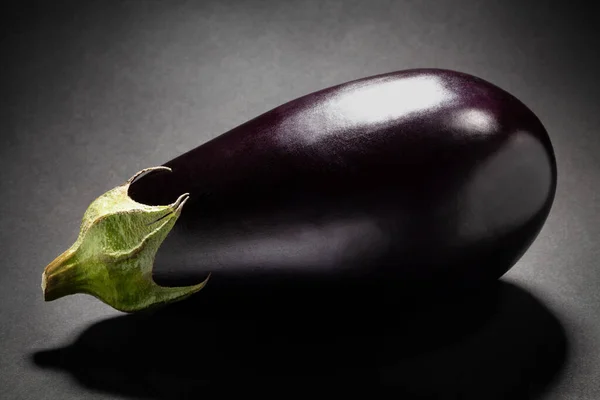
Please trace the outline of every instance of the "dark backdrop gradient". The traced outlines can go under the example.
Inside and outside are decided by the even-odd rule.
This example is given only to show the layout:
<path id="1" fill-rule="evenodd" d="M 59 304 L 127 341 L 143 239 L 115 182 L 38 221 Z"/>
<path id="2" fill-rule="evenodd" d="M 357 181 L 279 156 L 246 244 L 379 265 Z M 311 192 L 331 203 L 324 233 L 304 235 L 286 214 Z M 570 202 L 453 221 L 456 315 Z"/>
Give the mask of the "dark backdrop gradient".
<path id="1" fill-rule="evenodd" d="M 75 1 L 19 2 L 2 10 L 0 120 L 0 182 L 1 206 L 0 253 L 0 397 L 7 399 L 99 399 L 125 397 L 171 398 L 192 394 L 208 381 L 224 382 L 233 387 L 246 380 L 271 386 L 278 381 L 305 385 L 313 381 L 394 386 L 406 398 L 478 399 L 525 398 L 588 400 L 600 398 L 600 80 L 600 51 L 594 2 L 497 0 L 411 1 L 339 1 Z M 376 332 L 352 331 L 344 318 L 329 324 L 327 344 L 308 327 L 261 325 L 248 318 L 221 320 L 178 314 L 126 317 L 88 296 L 77 295 L 44 304 L 39 283 L 43 267 L 75 240 L 82 215 L 91 201 L 142 168 L 160 164 L 284 102 L 325 87 L 366 76 L 413 67 L 440 67 L 471 73 L 497 84 L 525 102 L 543 120 L 555 147 L 559 173 L 556 201 L 544 229 L 527 253 L 503 279 L 497 293 L 441 312 L 408 317 L 400 313 L 389 318 L 400 321 L 386 328 L 384 338 Z M 165 367 L 183 354 L 194 354 L 197 369 Z M 365 341 L 382 346 L 374 357 Z M 146 353 L 154 342 L 157 359 Z M 191 332 L 180 338 L 172 330 Z M 227 340 L 239 346 L 232 351 Z M 267 330 L 280 332 L 272 338 Z"/>

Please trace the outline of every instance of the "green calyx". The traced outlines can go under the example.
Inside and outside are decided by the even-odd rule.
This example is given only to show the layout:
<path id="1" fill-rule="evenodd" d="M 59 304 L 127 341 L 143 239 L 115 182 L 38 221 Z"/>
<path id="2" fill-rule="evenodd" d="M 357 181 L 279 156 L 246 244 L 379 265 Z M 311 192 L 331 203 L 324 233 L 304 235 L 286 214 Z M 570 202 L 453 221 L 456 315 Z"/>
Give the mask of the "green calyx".
<path id="1" fill-rule="evenodd" d="M 105 193 L 92 202 L 84 214 L 78 238 L 72 246 L 48 265 L 42 275 L 42 288 L 45 301 L 51 301 L 71 294 L 82 293 L 91 295 L 118 310 L 126 312 L 133 312 L 159 305 L 181 300 L 202 289 L 206 284 L 208 279 L 196 285 L 181 287 L 163 287 L 154 282 L 152 276 L 152 267 L 158 249 L 176 222 L 190 194 L 183 194 L 171 205 L 150 206 L 136 202 L 128 196 L 128 188 L 137 177 L 145 172 L 162 169 L 170 171 L 170 168 L 161 166 L 144 169 L 136 174 L 125 183 Z"/>

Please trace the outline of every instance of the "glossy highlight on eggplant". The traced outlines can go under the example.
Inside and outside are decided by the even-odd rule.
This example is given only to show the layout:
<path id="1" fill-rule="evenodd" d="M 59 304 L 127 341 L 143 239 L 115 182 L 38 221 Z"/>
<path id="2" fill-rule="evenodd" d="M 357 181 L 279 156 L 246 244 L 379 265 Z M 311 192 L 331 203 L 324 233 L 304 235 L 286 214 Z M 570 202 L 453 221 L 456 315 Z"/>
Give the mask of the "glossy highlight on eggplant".
<path id="1" fill-rule="evenodd" d="M 153 280 L 161 286 L 180 286 L 200 283 L 212 272 L 207 288 L 278 285 L 288 282 L 313 284 L 332 282 L 390 287 L 394 290 L 418 290 L 423 287 L 454 288 L 479 285 L 499 278 L 515 264 L 539 233 L 549 213 L 556 191 L 557 167 L 550 139 L 542 123 L 527 106 L 510 94 L 485 80 L 463 73 L 437 69 L 420 69 L 395 72 L 357 80 L 312 93 L 277 107 L 165 163 L 173 172 L 152 172 L 137 179 L 129 189 L 129 196 L 138 202 L 151 205 L 168 204 L 185 192 L 190 198 L 177 223 L 158 252 L 153 269 Z"/>

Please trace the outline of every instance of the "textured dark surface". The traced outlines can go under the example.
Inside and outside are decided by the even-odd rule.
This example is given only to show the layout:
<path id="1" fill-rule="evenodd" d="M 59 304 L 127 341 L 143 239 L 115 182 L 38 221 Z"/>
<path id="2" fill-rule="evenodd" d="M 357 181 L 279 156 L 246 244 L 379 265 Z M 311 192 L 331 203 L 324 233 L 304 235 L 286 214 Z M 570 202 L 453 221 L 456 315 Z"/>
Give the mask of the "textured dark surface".
<path id="1" fill-rule="evenodd" d="M 6 399 L 166 398 L 193 393 L 206 381 L 219 381 L 233 387 L 249 379 L 260 384 L 282 381 L 306 385 L 313 382 L 396 383 L 398 392 L 442 398 L 527 398 L 533 389 L 545 399 L 595 399 L 600 397 L 599 246 L 600 116 L 597 103 L 599 63 L 593 5 L 559 2 L 473 1 L 438 2 L 425 1 L 187 2 L 53 2 L 36 11 L 21 8 L 3 12 L 1 133 L 2 257 L 0 280 L 0 390 Z M 162 163 L 278 105 L 312 91 L 365 76 L 415 67 L 437 67 L 463 71 L 483 78 L 518 96 L 545 124 L 555 147 L 559 176 L 555 205 L 538 239 L 503 280 L 498 290 L 410 315 L 401 304 L 384 325 L 358 304 L 353 315 L 342 312 L 343 306 L 320 310 L 316 293 L 304 293 L 307 304 L 291 305 L 283 316 L 267 304 L 234 302 L 219 307 L 198 297 L 190 311 L 183 306 L 154 315 L 123 316 L 90 297 L 79 295 L 43 304 L 39 285 L 43 267 L 74 241 L 82 214 L 95 197 L 127 179 L 137 170 Z M 194 369 L 164 365 L 193 357 Z M 152 358 L 145 353 L 152 342 L 156 347 Z"/>

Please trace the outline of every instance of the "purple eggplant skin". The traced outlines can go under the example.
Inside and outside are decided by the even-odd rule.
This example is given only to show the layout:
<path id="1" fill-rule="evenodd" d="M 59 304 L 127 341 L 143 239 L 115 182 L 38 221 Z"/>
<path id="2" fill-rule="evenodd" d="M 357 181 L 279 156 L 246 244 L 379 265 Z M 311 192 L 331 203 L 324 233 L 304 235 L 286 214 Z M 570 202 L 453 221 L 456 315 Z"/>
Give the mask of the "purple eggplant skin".
<path id="1" fill-rule="evenodd" d="M 158 252 L 153 271 L 154 281 L 163 286 L 177 286 L 200 282 L 212 272 L 208 287 L 278 286 L 289 282 L 354 284 L 408 291 L 429 288 L 477 287 L 499 278 L 515 264 L 539 233 L 549 213 L 556 192 L 557 170 L 553 148 L 544 126 L 529 108 L 509 93 L 486 81 L 464 73 L 438 69 L 413 69 L 364 78 L 312 93 L 277 107 L 164 164 L 173 171 L 148 173 L 133 183 L 128 194 L 136 201 L 147 204 L 169 204 L 185 191 L 191 194 L 182 215 Z"/>

